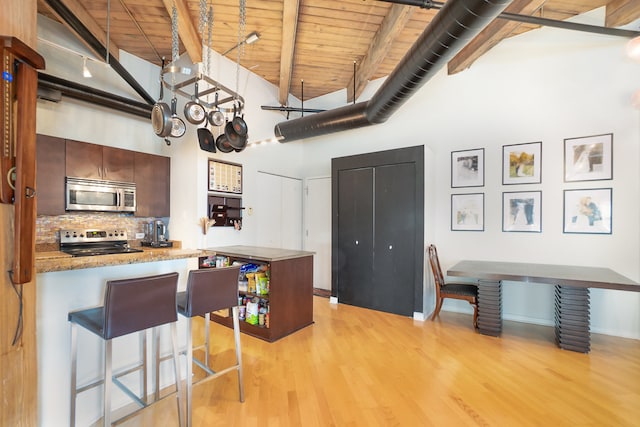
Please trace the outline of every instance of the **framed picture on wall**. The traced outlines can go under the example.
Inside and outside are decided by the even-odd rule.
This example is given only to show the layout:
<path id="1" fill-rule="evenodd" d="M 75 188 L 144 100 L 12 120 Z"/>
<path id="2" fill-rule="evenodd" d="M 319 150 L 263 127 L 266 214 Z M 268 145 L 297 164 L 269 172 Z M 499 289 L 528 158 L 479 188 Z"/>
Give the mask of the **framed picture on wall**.
<path id="1" fill-rule="evenodd" d="M 541 191 L 533 191 L 529 192 L 503 192 L 503 232 L 541 232 Z"/>
<path id="2" fill-rule="evenodd" d="M 242 194 L 242 165 L 233 163 L 210 159 L 208 161 L 208 191 L 228 193 Z"/>
<path id="3" fill-rule="evenodd" d="M 595 234 L 612 234 L 612 188 L 599 188 L 597 189 L 588 189 L 564 190 L 564 233 Z"/>
<path id="4" fill-rule="evenodd" d="M 451 152 L 451 188 L 468 187 L 477 187 L 484 186 L 484 148 L 470 150 L 456 151 Z"/>
<path id="5" fill-rule="evenodd" d="M 612 153 L 613 133 L 575 138 L 564 139 L 564 182 L 600 180 L 608 180 L 612 179 Z"/>
<path id="6" fill-rule="evenodd" d="M 541 183 L 541 152 L 542 142 L 527 143 L 508 145 L 503 145 L 503 185 L 516 184 L 520 184 Z"/>
<path id="7" fill-rule="evenodd" d="M 477 193 L 473 194 L 451 194 L 451 231 L 484 231 L 484 193 Z"/>

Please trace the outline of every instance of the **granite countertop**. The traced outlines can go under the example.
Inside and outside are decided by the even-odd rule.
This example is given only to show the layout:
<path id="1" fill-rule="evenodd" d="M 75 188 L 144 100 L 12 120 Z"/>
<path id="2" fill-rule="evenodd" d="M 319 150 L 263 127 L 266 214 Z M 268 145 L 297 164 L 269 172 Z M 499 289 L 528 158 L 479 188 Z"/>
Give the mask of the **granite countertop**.
<path id="1" fill-rule="evenodd" d="M 151 248 L 143 247 L 143 252 L 137 253 L 119 254 L 81 257 L 75 257 L 59 251 L 43 251 L 35 253 L 35 263 L 36 273 L 41 273 L 82 269 L 99 267 L 120 265 L 161 261 L 197 257 L 203 255 L 202 250 L 177 248 Z"/>
<path id="2" fill-rule="evenodd" d="M 212 256 L 217 254 L 241 258 L 268 261 L 277 261 L 304 257 L 314 255 L 314 252 L 276 248 L 251 246 L 235 245 L 237 246 L 213 247 L 203 249 L 204 255 Z"/>

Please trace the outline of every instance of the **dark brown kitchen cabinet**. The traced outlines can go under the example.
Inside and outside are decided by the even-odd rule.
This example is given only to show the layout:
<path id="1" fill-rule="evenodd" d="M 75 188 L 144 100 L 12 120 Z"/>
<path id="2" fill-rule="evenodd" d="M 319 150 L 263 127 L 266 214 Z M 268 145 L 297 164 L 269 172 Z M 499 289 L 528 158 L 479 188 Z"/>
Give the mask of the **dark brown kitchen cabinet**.
<path id="1" fill-rule="evenodd" d="M 133 182 L 136 182 L 137 203 L 137 207 L 135 215 L 141 217 L 166 217 L 170 216 L 170 158 L 168 157 L 138 152 L 134 152 L 134 177 Z"/>
<path id="2" fill-rule="evenodd" d="M 111 181 L 134 182 L 134 160 L 133 151 L 70 140 L 66 141 L 66 175 L 71 177 L 107 180 Z"/>
<path id="3" fill-rule="evenodd" d="M 42 135 L 37 135 L 36 144 L 36 202 L 38 215 L 60 215 L 65 213 L 65 139 Z"/>

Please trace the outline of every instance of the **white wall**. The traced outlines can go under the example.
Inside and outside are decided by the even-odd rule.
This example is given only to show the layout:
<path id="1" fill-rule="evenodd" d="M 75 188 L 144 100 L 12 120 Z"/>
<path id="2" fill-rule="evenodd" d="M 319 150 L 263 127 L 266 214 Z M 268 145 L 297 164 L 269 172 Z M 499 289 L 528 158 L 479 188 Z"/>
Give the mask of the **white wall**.
<path id="1" fill-rule="evenodd" d="M 625 57 L 625 39 L 545 28 L 503 41 L 464 72 L 449 76 L 442 70 L 384 124 L 289 144 L 305 145 L 304 160 L 308 175 L 329 174 L 331 158 L 347 155 L 422 144 L 432 150 L 432 158 L 426 157 L 435 167 L 426 169 L 426 187 L 436 191 L 426 208 L 427 236 L 425 246 L 432 242 L 438 246 L 444 270 L 463 258 L 608 267 L 634 280 L 639 281 L 640 230 L 637 219 L 639 208 L 640 112 L 631 107 L 631 94 L 640 88 L 640 66 Z M 613 235 L 568 235 L 562 233 L 563 189 L 613 187 Z M 564 184 L 563 179 L 563 139 L 613 132 L 613 180 Z M 640 339 L 640 293 L 592 290 L 591 307 L 592 331 Z M 504 289 L 504 318 L 553 325 L 553 287 L 509 283 Z M 542 190 L 542 233 L 502 233 L 502 191 Z M 542 141 L 542 184 L 502 186 L 502 145 Z M 485 192 L 485 232 L 450 231 L 450 199 L 451 193 Z M 451 151 L 485 147 L 485 187 L 451 189 L 450 173 Z M 444 309 L 468 311 L 468 304 L 446 301 Z M 337 94 L 333 103 L 343 105 L 344 97 Z M 332 101 L 326 97 L 318 102 L 327 105 Z M 432 299 L 426 308 L 427 314 L 433 305 Z"/>

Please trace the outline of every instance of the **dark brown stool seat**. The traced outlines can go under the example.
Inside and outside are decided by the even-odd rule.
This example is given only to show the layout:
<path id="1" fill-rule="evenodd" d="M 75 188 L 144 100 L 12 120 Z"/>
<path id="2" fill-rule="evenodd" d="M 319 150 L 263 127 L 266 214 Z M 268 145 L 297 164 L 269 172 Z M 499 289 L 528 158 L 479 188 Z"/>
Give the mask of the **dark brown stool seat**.
<path id="1" fill-rule="evenodd" d="M 204 269 L 190 271 L 186 291 L 178 293 L 178 312 L 188 319 L 188 324 L 186 350 L 187 367 L 186 376 L 186 408 L 187 427 L 192 426 L 192 389 L 193 383 L 192 368 L 194 363 L 206 372 L 206 376 L 201 381 L 212 379 L 235 370 L 238 372 L 239 394 L 239 400 L 244 403 L 243 381 L 238 306 L 238 282 L 240 266 Z M 236 364 L 216 372 L 209 367 L 209 336 L 210 312 L 232 308 L 233 325 L 236 355 Z M 205 344 L 194 349 L 204 348 L 205 355 L 203 361 L 193 358 L 192 329 L 192 319 L 196 316 L 205 316 Z"/>
<path id="2" fill-rule="evenodd" d="M 154 328 L 170 323 L 177 394 L 178 416 L 182 426 L 181 387 L 177 338 L 177 322 L 176 299 L 178 272 L 137 278 L 107 281 L 103 306 L 70 312 L 67 316 L 71 326 L 71 393 L 70 426 L 75 426 L 76 398 L 78 394 L 104 383 L 103 414 L 104 426 L 111 426 L 111 394 L 112 382 L 117 385 L 142 408 L 150 405 L 146 402 L 147 392 L 146 333 L 143 333 L 143 347 L 142 362 L 135 367 L 118 374 L 112 373 L 112 339 L 136 332 L 143 332 L 150 328 Z M 104 372 L 102 378 L 82 387 L 77 386 L 77 326 L 82 327 L 104 340 Z M 142 396 L 138 396 L 117 379 L 135 371 L 143 371 Z M 156 366 L 159 362 L 158 340 L 155 339 Z M 156 397 L 159 396 L 159 380 L 156 374 Z"/>

